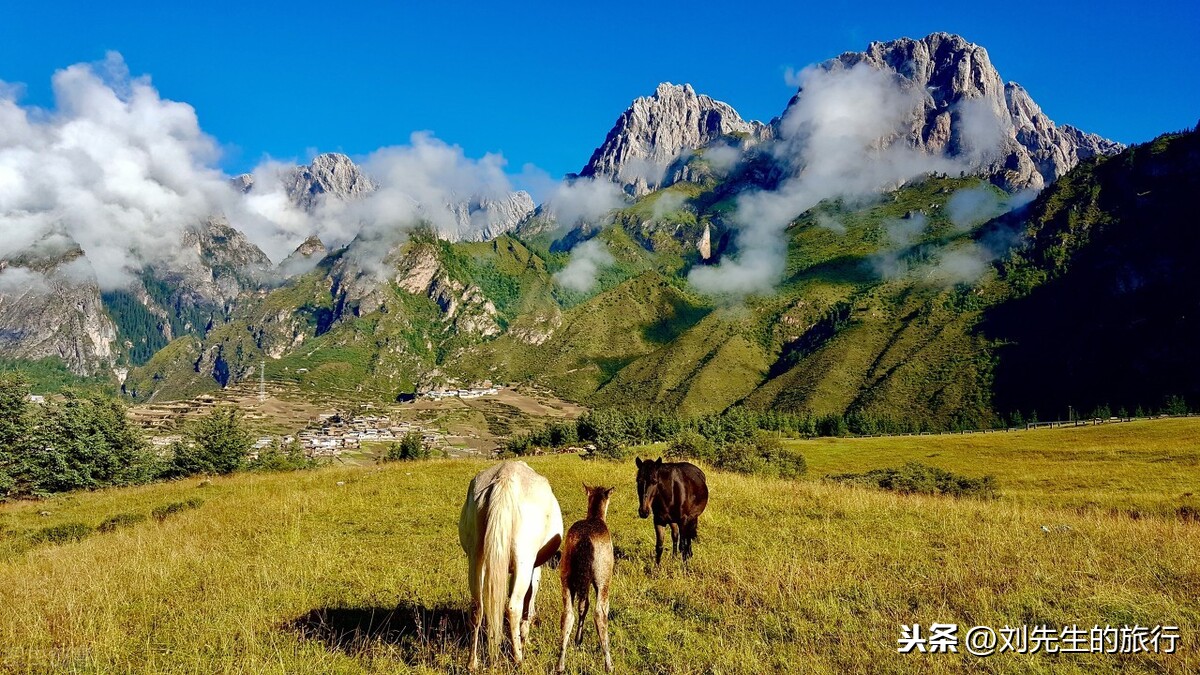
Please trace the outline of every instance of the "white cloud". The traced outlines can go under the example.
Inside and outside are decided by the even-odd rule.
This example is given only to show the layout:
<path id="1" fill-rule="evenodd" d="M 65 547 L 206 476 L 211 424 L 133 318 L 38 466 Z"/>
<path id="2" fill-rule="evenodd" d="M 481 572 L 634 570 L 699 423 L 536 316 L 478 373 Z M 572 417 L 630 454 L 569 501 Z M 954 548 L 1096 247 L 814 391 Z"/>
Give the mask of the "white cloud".
<path id="1" fill-rule="evenodd" d="M 963 247 L 947 250 L 941 253 L 939 262 L 930 270 L 929 278 L 948 284 L 971 283 L 982 277 L 987 270 L 992 259 L 991 255 L 972 241 Z"/>
<path id="2" fill-rule="evenodd" d="M 1029 189 L 1010 195 L 1000 193 L 997 189 L 983 185 L 958 191 L 947 201 L 947 212 L 956 228 L 966 230 L 1029 203 L 1037 194 L 1036 190 Z"/>
<path id="3" fill-rule="evenodd" d="M 100 64 L 78 64 L 56 72 L 52 80 L 56 108 L 50 112 L 20 106 L 13 87 L 0 88 L 0 225 L 0 257 L 8 256 L 57 231 L 79 244 L 87 253 L 103 286 L 110 287 L 126 284 L 131 271 L 146 262 L 161 262 L 179 255 L 179 240 L 184 228 L 208 216 L 230 193 L 223 174 L 211 166 L 219 154 L 216 142 L 200 130 L 194 110 L 188 105 L 161 99 L 147 77 L 131 78 L 119 54 L 111 53 Z"/>
<path id="4" fill-rule="evenodd" d="M 728 174 L 741 160 L 743 156 L 743 152 L 740 148 L 719 143 L 705 149 L 703 153 L 703 158 L 718 177 L 722 177 Z"/>
<path id="5" fill-rule="evenodd" d="M 560 226 L 570 228 L 586 225 L 598 224 L 611 212 L 624 206 L 625 200 L 620 186 L 606 179 L 582 178 L 561 181 L 544 204 L 544 209 L 554 217 Z"/>
<path id="6" fill-rule="evenodd" d="M 591 239 L 577 245 L 573 248 L 567 265 L 554 275 L 559 284 L 567 288 L 582 292 L 590 291 L 597 281 L 598 275 L 602 268 L 612 265 L 615 260 L 604 243 L 598 239 Z"/>
<path id="7" fill-rule="evenodd" d="M 921 175 L 938 172 L 957 172 L 967 165 L 940 155 L 928 154 L 897 140 L 909 130 L 914 115 L 923 103 L 924 92 L 910 86 L 896 74 L 861 64 L 847 68 L 836 62 L 830 66 L 810 67 L 793 76 L 801 91 L 780 122 L 780 138 L 772 147 L 773 156 L 791 172 L 775 190 L 742 193 L 730 221 L 737 231 L 737 259 L 725 259 L 716 267 L 695 268 L 689 278 L 702 291 L 720 294 L 746 294 L 770 291 L 779 281 L 786 264 L 786 226 L 801 214 L 828 197 L 856 198 L 892 190 Z M 970 147 L 978 154 L 987 151 L 992 137 L 982 134 Z M 981 129 L 988 129 L 977 110 L 966 109 Z"/>
<path id="8" fill-rule="evenodd" d="M 844 234 L 846 231 L 846 226 L 839 220 L 825 213 L 818 213 L 815 219 L 816 225 L 829 230 L 836 234 Z"/>
<path id="9" fill-rule="evenodd" d="M 659 219 L 682 208 L 687 200 L 686 196 L 680 192 L 663 191 L 658 194 L 653 203 L 652 208 L 652 214 L 655 219 Z"/>
<path id="10" fill-rule="evenodd" d="M 24 293 L 40 293 L 49 289 L 46 278 L 42 274 L 23 267 L 10 267 L 0 270 L 0 294 L 11 295 L 18 295 Z"/>
<path id="11" fill-rule="evenodd" d="M 282 260 L 305 238 L 316 233 L 329 245 L 345 244 L 359 235 L 380 245 L 396 240 L 419 220 L 432 223 L 442 234 L 463 236 L 463 229 L 485 224 L 456 217 L 450 206 L 476 198 L 503 199 L 512 190 L 501 155 L 489 154 L 477 159 L 466 157 L 462 149 L 423 133 L 413 134 L 409 145 L 383 148 L 365 157 L 362 168 L 380 187 L 367 198 L 345 202 L 326 200 L 310 213 L 298 208 L 288 199 L 281 180 L 295 165 L 268 159 L 255 169 L 255 188 L 245 195 L 231 186 L 229 177 L 216 167 L 220 145 L 201 129 L 194 109 L 187 104 L 163 99 L 147 77 L 131 77 L 120 55 L 111 51 L 102 63 L 73 65 L 53 74 L 54 109 L 42 110 L 19 104 L 20 87 L 0 82 L 0 258 L 8 257 L 56 233 L 80 244 L 104 289 L 122 287 L 145 265 L 168 264 L 190 254 L 179 246 L 185 230 L 221 213 L 274 261 Z M 577 208 L 589 214 L 589 203 Z"/>

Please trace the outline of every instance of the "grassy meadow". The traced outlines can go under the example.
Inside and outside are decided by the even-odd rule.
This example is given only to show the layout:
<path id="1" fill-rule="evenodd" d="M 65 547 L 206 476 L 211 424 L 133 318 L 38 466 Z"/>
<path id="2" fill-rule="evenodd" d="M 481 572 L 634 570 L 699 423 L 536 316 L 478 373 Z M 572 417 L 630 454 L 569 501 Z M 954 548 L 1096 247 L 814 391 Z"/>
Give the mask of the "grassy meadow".
<path id="1" fill-rule="evenodd" d="M 610 625 L 614 661 L 619 672 L 694 673 L 790 672 L 803 673 L 1195 673 L 1200 668 L 1200 522 L 1176 512 L 1200 486 L 1200 419 L 982 435 L 797 441 L 809 461 L 809 476 L 796 482 L 708 471 L 712 495 L 689 575 L 672 563 L 653 569 L 653 528 L 637 518 L 633 462 L 584 461 L 574 456 L 534 457 L 528 462 L 552 482 L 568 525 L 584 513 L 582 481 L 617 486 L 609 516 L 618 556 Z M 0 672 L 324 673 L 465 671 L 466 563 L 457 541 L 457 517 L 468 480 L 489 462 L 478 460 L 434 460 L 416 463 L 334 468 L 288 474 L 256 474 L 75 494 L 0 506 Z M 974 624 L 1173 624 L 1182 635 L 1179 651 L 1172 656 L 897 654 L 899 625 L 912 622 Z M 824 474 L 895 466 L 912 459 L 970 475 L 995 474 L 1001 494 L 993 500 L 906 496 L 823 481 Z M 551 672 L 557 657 L 560 592 L 556 572 L 546 570 L 524 672 Z M 41 529 L 77 521 L 92 526 L 121 513 L 145 515 L 168 504 L 199 499 L 199 506 L 60 544 L 35 541 Z M 602 672 L 591 624 L 583 648 L 569 655 L 569 672 Z"/>

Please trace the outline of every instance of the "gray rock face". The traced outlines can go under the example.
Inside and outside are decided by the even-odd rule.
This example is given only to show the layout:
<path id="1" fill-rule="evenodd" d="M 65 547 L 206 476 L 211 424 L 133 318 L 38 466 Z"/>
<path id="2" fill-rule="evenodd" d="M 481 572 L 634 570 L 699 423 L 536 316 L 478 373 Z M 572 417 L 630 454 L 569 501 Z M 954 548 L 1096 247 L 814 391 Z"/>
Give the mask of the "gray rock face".
<path id="1" fill-rule="evenodd" d="M 441 238 L 451 241 L 486 241 L 511 231 L 534 212 L 536 206 L 529 194 L 524 191 L 517 191 L 501 199 L 475 198 L 453 204 L 447 205 L 457 222 L 457 232 L 438 232 Z"/>
<path id="2" fill-rule="evenodd" d="M 168 267 L 153 268 L 152 272 L 158 279 L 175 286 L 173 302 L 197 306 L 207 305 L 224 307 L 244 291 L 257 289 L 269 280 L 273 267 L 268 257 L 240 231 L 234 228 L 222 217 L 213 217 L 200 224 L 185 231 L 180 251 Z"/>
<path id="3" fill-rule="evenodd" d="M 327 153 L 316 156 L 310 165 L 297 167 L 283 177 L 285 191 L 293 202 L 306 210 L 312 210 L 327 194 L 342 200 L 354 199 L 368 194 L 376 189 L 375 185 L 348 156 L 338 153 Z"/>
<path id="4" fill-rule="evenodd" d="M 451 277 L 444 268 L 435 247 L 425 244 L 415 244 L 393 252 L 383 261 L 389 268 L 390 280 L 401 290 L 416 295 L 423 295 L 434 301 L 440 308 L 442 322 L 463 333 L 489 337 L 499 334 L 498 312 L 492 301 L 487 298 L 478 286 L 460 281 Z M 331 271 L 331 290 L 338 306 L 346 312 L 361 316 L 385 309 L 387 300 L 380 284 L 379 270 L 371 271 L 352 256 L 352 248 L 335 263 Z"/>
<path id="5" fill-rule="evenodd" d="M 627 193 L 633 196 L 640 196 L 663 186 L 666 171 L 683 153 L 711 144 L 725 135 L 739 139 L 760 140 L 770 135 L 771 130 L 760 122 L 743 120 L 731 106 L 695 92 L 691 86 L 662 83 L 652 96 L 637 98 L 619 118 L 602 145 L 596 149 L 580 175 L 610 178 L 622 185 Z"/>
<path id="6" fill-rule="evenodd" d="M 1085 132 L 1069 124 L 1063 124 L 1057 128 L 1067 138 L 1069 143 L 1074 146 L 1078 159 L 1082 161 L 1097 156 L 1109 156 L 1117 154 L 1125 149 L 1125 145 L 1102 137 L 1097 134 Z"/>
<path id="7" fill-rule="evenodd" d="M 318 236 L 313 235 L 309 237 L 281 262 L 277 268 L 280 274 L 286 278 L 305 273 L 315 267 L 328 253 L 328 249 Z"/>
<path id="8" fill-rule="evenodd" d="M 244 194 L 250 192 L 254 185 L 254 179 L 252 174 L 246 173 L 230 179 L 230 183 L 234 188 L 236 190 Z"/>
<path id="9" fill-rule="evenodd" d="M 116 328 L 103 307 L 98 286 L 80 249 L 73 245 L 67 248 L 27 254 L 15 259 L 0 260 L 0 354 L 8 358 L 35 360 L 50 357 L 59 357 L 67 368 L 78 375 L 93 375 L 111 368 L 115 361 Z"/>
<path id="10" fill-rule="evenodd" d="M 972 167 L 1007 189 L 1040 188 L 1073 168 L 1081 159 L 1098 154 L 1115 154 L 1125 146 L 1069 127 L 1057 127 L 1018 84 L 1002 82 L 985 49 L 956 35 L 935 33 L 919 40 L 904 38 L 887 42 L 872 42 L 864 52 L 844 54 L 820 66 L 827 69 L 851 68 L 861 63 L 896 74 L 902 86 L 922 93 L 922 104 L 900 140 L 930 153 L 943 153 L 950 157 L 969 159 Z M 987 156 L 974 157 L 971 150 L 980 146 L 978 129 L 982 125 L 999 138 L 999 147 Z M 789 107 L 805 94 L 801 88 Z"/>
<path id="11" fill-rule="evenodd" d="M 38 246 L 0 264 L 0 353 L 14 358 L 35 359 L 56 355 L 75 374 L 91 375 L 111 368 L 118 360 L 118 330 L 108 312 L 84 251 L 73 243 Z M 160 321 L 159 327 L 166 339 L 174 339 L 171 317 L 220 315 L 228 311 L 242 292 L 260 289 L 273 273 L 269 259 L 239 231 L 231 227 L 223 218 L 215 217 L 185 231 L 179 246 L 169 260 L 147 266 L 123 290 Z M 183 330 L 201 333 L 206 327 L 184 321 Z"/>

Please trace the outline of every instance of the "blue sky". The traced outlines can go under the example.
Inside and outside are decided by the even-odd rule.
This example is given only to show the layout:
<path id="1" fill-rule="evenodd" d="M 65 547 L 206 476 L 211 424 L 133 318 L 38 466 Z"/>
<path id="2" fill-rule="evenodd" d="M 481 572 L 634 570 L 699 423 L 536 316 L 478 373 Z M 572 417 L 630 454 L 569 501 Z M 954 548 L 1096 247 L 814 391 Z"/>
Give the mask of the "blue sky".
<path id="1" fill-rule="evenodd" d="M 103 60 L 106 50 L 120 51 L 133 74 L 149 74 L 162 96 L 194 105 L 203 129 L 223 144 L 221 167 L 232 174 L 250 169 L 266 156 L 302 160 L 317 150 L 362 155 L 382 146 L 406 143 L 413 131 L 430 130 L 475 158 L 487 152 L 503 153 L 513 174 L 529 162 L 557 176 L 581 168 L 630 99 L 651 93 L 658 81 L 684 82 L 734 106 L 745 117 L 767 120 L 781 111 L 793 91 L 784 82 L 785 72 L 877 41 L 949 30 L 986 47 L 1003 78 L 1023 84 L 1051 118 L 1128 143 L 1197 124 L 1200 109 L 1200 2 L 1122 3 L 957 3 L 854 3 L 849 10 L 830 3 L 633 3 L 614 7 L 577 3 L 476 4 L 292 2 L 277 10 L 246 3 L 127 3 L 3 2 L 0 11 L 0 80 L 26 84 L 23 103 L 49 107 L 51 73 L 72 63 Z"/>

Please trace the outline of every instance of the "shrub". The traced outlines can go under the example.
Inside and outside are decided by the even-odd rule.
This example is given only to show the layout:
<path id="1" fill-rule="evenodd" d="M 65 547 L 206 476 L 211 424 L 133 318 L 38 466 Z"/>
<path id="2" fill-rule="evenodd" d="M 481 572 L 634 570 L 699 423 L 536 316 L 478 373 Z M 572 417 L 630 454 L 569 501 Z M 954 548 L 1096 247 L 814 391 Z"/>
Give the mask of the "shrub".
<path id="1" fill-rule="evenodd" d="M 249 433 L 243 428 L 240 416 L 235 408 L 224 407 L 215 409 L 188 430 L 186 439 L 172 444 L 172 456 L 168 476 L 184 476 L 198 474 L 229 474 L 241 467 L 253 443 Z"/>
<path id="2" fill-rule="evenodd" d="M 70 522 L 38 529 L 33 535 L 32 539 L 34 543 L 41 543 L 62 544 L 81 540 L 93 532 L 93 528 L 86 524 L 78 522 Z"/>
<path id="3" fill-rule="evenodd" d="M 134 513 L 122 513 L 113 516 L 102 522 L 97 528 L 98 531 L 105 533 L 114 531 L 121 528 L 131 526 L 145 520 L 146 516 Z"/>
<path id="4" fill-rule="evenodd" d="M 547 438 L 549 446 L 555 448 L 569 446 L 578 443 L 578 432 L 575 422 L 551 423 L 546 429 Z"/>
<path id="5" fill-rule="evenodd" d="M 631 450 L 629 446 L 619 442 L 615 442 L 609 438 L 604 438 L 595 440 L 595 448 L 587 456 L 619 461 L 626 459 L 631 455 Z"/>
<path id="6" fill-rule="evenodd" d="M 899 469 L 891 468 L 877 469 L 862 473 L 848 473 L 828 476 L 831 481 L 844 483 L 865 485 L 906 494 L 947 495 L 957 497 L 970 497 L 992 498 L 996 496 L 996 482 L 993 476 L 988 475 L 978 478 L 971 478 L 917 462 L 909 462 Z"/>
<path id="7" fill-rule="evenodd" d="M 407 461 L 427 459 L 433 455 L 432 449 L 424 443 L 423 435 L 417 432 L 408 432 L 399 441 L 390 445 L 384 457 L 384 461 Z"/>
<path id="8" fill-rule="evenodd" d="M 666 455 L 673 458 L 693 458 L 705 461 L 712 462 L 716 459 L 716 447 L 714 443 L 698 432 L 693 430 L 685 430 L 678 433 L 668 444 Z"/>
<path id="9" fill-rule="evenodd" d="M 124 406 L 118 401 L 96 394 L 81 394 L 67 390 L 64 401 L 47 403 L 27 408 L 17 428 L 24 427 L 25 432 L 15 443 L 16 453 L 6 461 L 0 458 L 0 464 L 7 464 L 9 490 L 17 495 L 32 495 L 148 482 L 158 471 L 156 459 L 149 451 L 138 429 L 129 422 Z"/>
<path id="10" fill-rule="evenodd" d="M 316 468 L 319 464 L 316 458 L 309 457 L 298 443 L 293 442 L 284 447 L 277 442 L 262 450 L 256 458 L 249 460 L 246 464 L 246 468 L 251 471 L 269 472 L 302 470 Z"/>
<path id="11" fill-rule="evenodd" d="M 203 504 L 203 500 L 196 498 L 191 498 L 184 501 L 170 503 L 156 508 L 151 511 L 151 515 L 160 522 L 175 514 L 189 510 L 198 508 Z"/>
<path id="12" fill-rule="evenodd" d="M 522 456 L 530 453 L 534 448 L 531 436 L 527 434 L 523 434 L 510 438 L 505 444 L 505 449 L 507 453 L 518 456 Z"/>
<path id="13" fill-rule="evenodd" d="M 808 468 L 802 455 L 786 450 L 778 434 L 760 430 L 754 432 L 752 441 L 726 445 L 717 449 L 715 464 L 720 468 L 743 473 L 772 475 L 784 478 L 793 478 L 804 474 Z"/>

